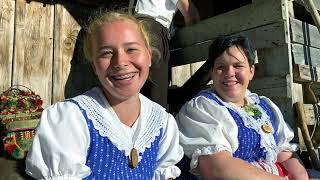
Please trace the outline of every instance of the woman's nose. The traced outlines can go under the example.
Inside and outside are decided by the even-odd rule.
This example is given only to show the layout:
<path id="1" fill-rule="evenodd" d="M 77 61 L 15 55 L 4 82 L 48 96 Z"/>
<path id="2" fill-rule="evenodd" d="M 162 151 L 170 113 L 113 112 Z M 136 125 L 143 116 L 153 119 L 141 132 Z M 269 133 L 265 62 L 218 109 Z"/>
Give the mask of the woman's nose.
<path id="1" fill-rule="evenodd" d="M 116 53 L 115 53 L 112 59 L 112 63 L 114 67 L 119 68 L 127 66 L 129 61 L 128 60 L 128 55 L 127 57 L 126 53 L 122 52 L 118 52 Z"/>
<path id="2" fill-rule="evenodd" d="M 227 68 L 226 66 L 225 74 L 228 76 L 234 76 L 235 74 L 235 70 L 233 66 L 228 66 Z"/>

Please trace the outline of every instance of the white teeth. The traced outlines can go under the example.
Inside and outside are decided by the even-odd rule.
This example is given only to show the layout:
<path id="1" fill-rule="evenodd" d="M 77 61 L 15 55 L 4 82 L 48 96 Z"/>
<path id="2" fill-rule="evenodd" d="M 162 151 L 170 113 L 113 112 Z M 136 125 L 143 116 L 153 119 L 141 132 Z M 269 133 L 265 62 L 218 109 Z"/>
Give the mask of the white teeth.
<path id="1" fill-rule="evenodd" d="M 231 86 L 237 84 L 237 82 L 224 82 L 223 84 L 227 86 Z"/>
<path id="2" fill-rule="evenodd" d="M 134 73 L 132 73 L 128 74 L 119 76 L 114 76 L 112 77 L 116 80 L 124 80 L 131 79 L 134 75 Z"/>

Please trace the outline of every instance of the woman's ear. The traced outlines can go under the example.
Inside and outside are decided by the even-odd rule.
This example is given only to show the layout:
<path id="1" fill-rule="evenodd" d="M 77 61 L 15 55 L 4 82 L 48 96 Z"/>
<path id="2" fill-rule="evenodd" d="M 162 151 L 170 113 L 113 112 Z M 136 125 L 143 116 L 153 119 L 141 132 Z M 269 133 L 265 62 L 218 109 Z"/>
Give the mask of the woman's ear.
<path id="1" fill-rule="evenodd" d="M 255 72 L 255 65 L 251 65 L 250 68 L 251 75 L 249 76 L 251 76 L 250 79 L 251 81 L 253 79 Z"/>

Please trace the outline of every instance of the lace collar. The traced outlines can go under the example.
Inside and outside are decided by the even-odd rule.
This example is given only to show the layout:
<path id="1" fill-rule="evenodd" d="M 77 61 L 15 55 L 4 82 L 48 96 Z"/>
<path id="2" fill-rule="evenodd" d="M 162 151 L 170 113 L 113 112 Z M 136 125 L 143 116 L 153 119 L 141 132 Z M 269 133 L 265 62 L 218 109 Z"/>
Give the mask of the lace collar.
<path id="1" fill-rule="evenodd" d="M 258 95 L 247 90 L 246 93 L 245 97 L 248 103 L 249 104 L 257 109 L 261 112 L 261 115 L 255 119 L 254 117 L 249 115 L 244 109 L 237 106 L 230 102 L 226 102 L 221 99 L 213 92 L 213 95 L 225 106 L 230 109 L 239 114 L 243 122 L 246 127 L 254 130 L 261 136 L 260 145 L 261 143 L 261 148 L 265 148 L 266 152 L 266 156 L 265 161 L 270 162 L 275 162 L 277 159 L 278 149 L 273 135 L 274 133 L 274 129 L 271 122 L 270 118 L 267 114 L 265 110 L 259 105 L 260 103 L 260 99 Z M 264 132 L 263 128 L 261 126 L 266 125 L 271 128 L 271 132 L 269 133 Z"/>
<path id="2" fill-rule="evenodd" d="M 124 152 L 126 156 L 130 156 L 130 152 L 133 147 L 138 150 L 139 153 L 143 153 L 146 148 L 150 148 L 152 143 L 156 137 L 160 135 L 160 130 L 163 126 L 164 122 L 168 117 L 168 115 L 164 109 L 159 105 L 151 101 L 141 94 L 139 96 L 141 104 L 141 110 L 139 118 L 139 133 L 133 142 L 131 138 L 127 136 L 125 129 L 118 118 L 118 117 L 106 99 L 101 89 L 96 87 L 81 95 L 73 98 L 86 112 L 88 117 L 93 123 L 95 129 L 98 130 L 100 135 L 107 138 L 120 150 Z M 139 161 L 142 159 L 139 155 Z"/>

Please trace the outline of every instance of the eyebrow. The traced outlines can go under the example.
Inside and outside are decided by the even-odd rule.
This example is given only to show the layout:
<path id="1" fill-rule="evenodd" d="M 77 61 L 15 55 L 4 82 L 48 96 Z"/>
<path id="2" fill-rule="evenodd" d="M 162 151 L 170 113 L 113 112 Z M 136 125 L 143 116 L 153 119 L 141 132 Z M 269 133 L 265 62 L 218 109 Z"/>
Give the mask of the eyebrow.
<path id="1" fill-rule="evenodd" d="M 138 42 L 128 42 L 123 44 L 124 46 L 137 45 L 142 46 L 144 45 Z M 98 50 L 111 48 L 113 47 L 109 45 L 106 45 L 99 47 Z"/>

